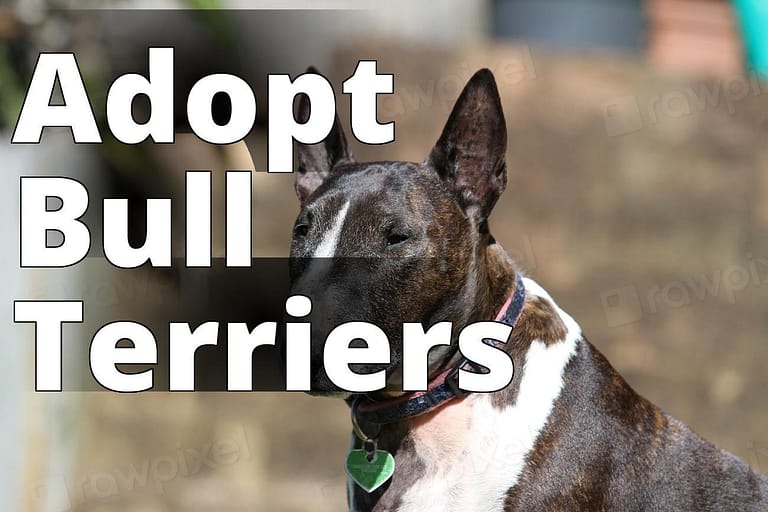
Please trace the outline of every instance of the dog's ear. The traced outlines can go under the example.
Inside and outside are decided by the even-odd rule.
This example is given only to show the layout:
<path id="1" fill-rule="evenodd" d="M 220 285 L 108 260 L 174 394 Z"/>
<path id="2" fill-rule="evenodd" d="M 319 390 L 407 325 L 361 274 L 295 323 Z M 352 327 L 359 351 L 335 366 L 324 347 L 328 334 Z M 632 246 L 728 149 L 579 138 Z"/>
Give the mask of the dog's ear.
<path id="1" fill-rule="evenodd" d="M 487 69 L 481 69 L 470 79 L 457 101 L 439 139 L 427 159 L 427 164 L 431 165 L 450 189 L 454 192 L 461 207 L 479 224 L 486 219 L 506 186 L 507 178 L 505 157 L 507 137 L 505 122 L 498 90 L 492 73 Z"/>
<path id="2" fill-rule="evenodd" d="M 352 162 L 353 158 L 349 150 L 345 136 L 339 122 L 338 115 L 336 115 L 332 129 L 324 141 L 311 145 L 299 143 L 297 149 L 298 165 L 295 178 L 295 189 L 299 200 L 303 204 L 316 188 L 319 187 L 337 165 Z M 296 122 L 305 123 L 309 120 L 311 105 L 307 95 L 302 94 L 299 98 L 296 114 Z M 310 67 L 306 72 L 310 73 L 318 73 L 314 68 Z"/>

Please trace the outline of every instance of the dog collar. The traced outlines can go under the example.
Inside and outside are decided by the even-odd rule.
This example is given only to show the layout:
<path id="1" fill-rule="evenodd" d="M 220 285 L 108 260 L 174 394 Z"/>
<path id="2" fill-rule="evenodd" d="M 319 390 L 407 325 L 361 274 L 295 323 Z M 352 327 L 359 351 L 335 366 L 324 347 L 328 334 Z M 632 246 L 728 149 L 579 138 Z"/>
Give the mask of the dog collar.
<path id="1" fill-rule="evenodd" d="M 393 399 L 376 401 L 364 395 L 356 395 L 347 401 L 351 407 L 354 401 L 356 419 L 362 423 L 385 424 L 420 415 L 433 410 L 456 398 L 461 399 L 471 393 L 460 389 L 458 383 L 459 370 L 477 370 L 477 365 L 463 357 L 457 365 L 440 374 L 430 382 L 426 391 L 412 392 Z M 515 292 L 507 299 L 494 320 L 505 324 L 514 327 L 522 312 L 526 294 L 522 278 L 518 271 L 516 279 Z M 504 343 L 486 338 L 485 342 L 497 347 L 503 347 Z"/>

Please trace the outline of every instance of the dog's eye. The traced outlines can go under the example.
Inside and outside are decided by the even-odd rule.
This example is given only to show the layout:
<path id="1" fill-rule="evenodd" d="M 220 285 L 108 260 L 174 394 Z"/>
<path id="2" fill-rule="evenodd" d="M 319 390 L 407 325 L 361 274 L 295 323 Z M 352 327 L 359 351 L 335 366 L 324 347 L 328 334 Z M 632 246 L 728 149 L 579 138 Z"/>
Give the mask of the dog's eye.
<path id="1" fill-rule="evenodd" d="M 408 240 L 410 237 L 406 235 L 397 233 L 392 233 L 387 236 L 387 246 L 392 246 L 400 244 Z"/>
<path id="2" fill-rule="evenodd" d="M 309 230 L 309 226 L 306 224 L 299 224 L 294 227 L 294 236 L 296 237 L 303 238 L 307 236 Z"/>

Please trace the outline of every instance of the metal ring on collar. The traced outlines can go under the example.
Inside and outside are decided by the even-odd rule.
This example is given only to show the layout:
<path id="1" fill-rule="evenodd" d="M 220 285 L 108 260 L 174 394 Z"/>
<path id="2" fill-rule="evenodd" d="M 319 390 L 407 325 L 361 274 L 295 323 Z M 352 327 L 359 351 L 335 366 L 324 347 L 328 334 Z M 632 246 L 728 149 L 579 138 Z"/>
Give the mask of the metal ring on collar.
<path id="1" fill-rule="evenodd" d="M 374 441 L 379 435 L 381 431 L 381 426 L 379 425 L 376 433 L 371 437 L 365 433 L 359 423 L 357 415 L 357 411 L 361 400 L 366 398 L 364 395 L 359 395 L 353 401 L 351 407 L 351 419 L 354 433 L 358 438 L 364 442 Z"/>

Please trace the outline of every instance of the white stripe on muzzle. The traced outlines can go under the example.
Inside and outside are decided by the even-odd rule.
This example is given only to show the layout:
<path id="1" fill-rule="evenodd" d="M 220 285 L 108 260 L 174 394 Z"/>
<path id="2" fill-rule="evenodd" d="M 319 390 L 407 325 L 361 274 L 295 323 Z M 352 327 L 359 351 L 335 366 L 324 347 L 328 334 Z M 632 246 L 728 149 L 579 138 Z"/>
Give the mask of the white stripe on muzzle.
<path id="1" fill-rule="evenodd" d="M 324 236 L 320 243 L 315 250 L 313 257 L 318 258 L 329 258 L 335 256 L 336 251 L 341 232 L 349 206 L 348 200 L 339 210 L 331 228 Z"/>

